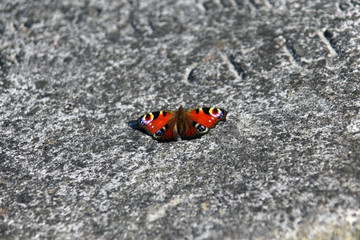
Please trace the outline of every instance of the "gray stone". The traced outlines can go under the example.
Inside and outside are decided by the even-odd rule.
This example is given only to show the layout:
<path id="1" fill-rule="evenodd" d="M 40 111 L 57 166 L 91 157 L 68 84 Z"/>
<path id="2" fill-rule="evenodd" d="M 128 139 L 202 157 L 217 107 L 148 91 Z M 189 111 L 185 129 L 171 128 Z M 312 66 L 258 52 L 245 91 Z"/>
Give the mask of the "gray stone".
<path id="1" fill-rule="evenodd" d="M 45 1 L 6 0 L 0 2 L 0 128 L 0 239 L 321 239 L 360 239 L 360 116 L 359 27 L 360 5 L 358 1 L 303 0 L 275 1 L 271 0 L 127 1 Z M 137 129 L 135 121 L 141 114 L 162 109 L 177 109 L 180 105 L 186 107 L 217 106 L 228 111 L 227 119 L 200 139 L 160 144 Z"/>

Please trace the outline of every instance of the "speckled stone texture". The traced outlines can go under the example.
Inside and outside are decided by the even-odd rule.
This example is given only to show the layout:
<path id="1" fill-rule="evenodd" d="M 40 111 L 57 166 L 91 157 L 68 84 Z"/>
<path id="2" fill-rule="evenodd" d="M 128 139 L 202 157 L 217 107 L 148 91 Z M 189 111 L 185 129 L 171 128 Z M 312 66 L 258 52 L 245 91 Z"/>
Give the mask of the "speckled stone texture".
<path id="1" fill-rule="evenodd" d="M 360 239 L 360 33 L 360 1 L 350 0 L 226 0 L 146 1 L 88 0 L 44 1 L 2 0 L 0 7 L 0 239 L 309 239 Z M 136 129 L 134 122 L 141 114 L 162 109 L 176 109 L 181 105 L 185 107 L 216 106 L 228 111 L 227 119 L 200 139 L 161 144 Z"/>

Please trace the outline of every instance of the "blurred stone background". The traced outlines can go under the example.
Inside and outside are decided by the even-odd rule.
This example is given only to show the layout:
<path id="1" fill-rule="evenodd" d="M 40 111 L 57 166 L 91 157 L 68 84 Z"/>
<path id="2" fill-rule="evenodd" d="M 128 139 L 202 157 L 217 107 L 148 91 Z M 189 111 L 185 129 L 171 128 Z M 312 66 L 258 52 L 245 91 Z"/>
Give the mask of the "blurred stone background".
<path id="1" fill-rule="evenodd" d="M 322 239 L 360 239 L 360 115 L 359 110 L 360 2 L 353 0 L 236 0 L 136 1 L 94 0 L 50 1 L 2 0 L 0 7 L 0 239 Z M 181 105 L 185 107 L 216 106 L 228 110 L 228 119 L 200 139 L 160 144 L 141 132 L 134 130 L 134 120 L 146 112 L 167 109 L 176 109 Z"/>

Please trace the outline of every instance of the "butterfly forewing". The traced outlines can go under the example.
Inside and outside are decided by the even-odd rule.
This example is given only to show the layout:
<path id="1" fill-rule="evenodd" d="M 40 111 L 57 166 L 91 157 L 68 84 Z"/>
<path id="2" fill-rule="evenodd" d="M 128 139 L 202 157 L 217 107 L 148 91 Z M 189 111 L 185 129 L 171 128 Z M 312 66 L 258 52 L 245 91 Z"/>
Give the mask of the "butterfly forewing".
<path id="1" fill-rule="evenodd" d="M 138 123 L 141 128 L 145 129 L 148 134 L 154 134 L 163 128 L 170 120 L 174 118 L 175 114 L 175 111 L 159 111 L 157 112 L 153 112 L 146 114 L 142 116 L 138 119 Z"/>
<path id="2" fill-rule="evenodd" d="M 227 112 L 225 110 L 218 108 L 207 108 L 203 107 L 205 108 L 191 109 L 187 111 L 187 112 L 190 119 L 208 128 L 212 128 L 216 126 L 216 125 L 219 121 L 226 120 L 226 116 Z"/>

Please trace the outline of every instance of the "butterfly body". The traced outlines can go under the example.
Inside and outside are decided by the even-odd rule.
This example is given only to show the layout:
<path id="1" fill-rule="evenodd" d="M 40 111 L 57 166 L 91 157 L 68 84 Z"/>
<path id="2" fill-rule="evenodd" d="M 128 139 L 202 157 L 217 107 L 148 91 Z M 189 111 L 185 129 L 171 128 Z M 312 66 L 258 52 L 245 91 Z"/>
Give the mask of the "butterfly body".
<path id="1" fill-rule="evenodd" d="M 148 113 L 142 116 L 138 119 L 138 125 L 156 140 L 160 142 L 176 141 L 179 136 L 183 139 L 191 139 L 200 137 L 208 132 L 210 127 L 211 128 L 215 127 L 218 122 L 224 120 L 225 122 L 227 113 L 225 110 L 218 108 L 201 108 L 185 110 L 181 107 L 176 111 L 161 111 Z"/>

